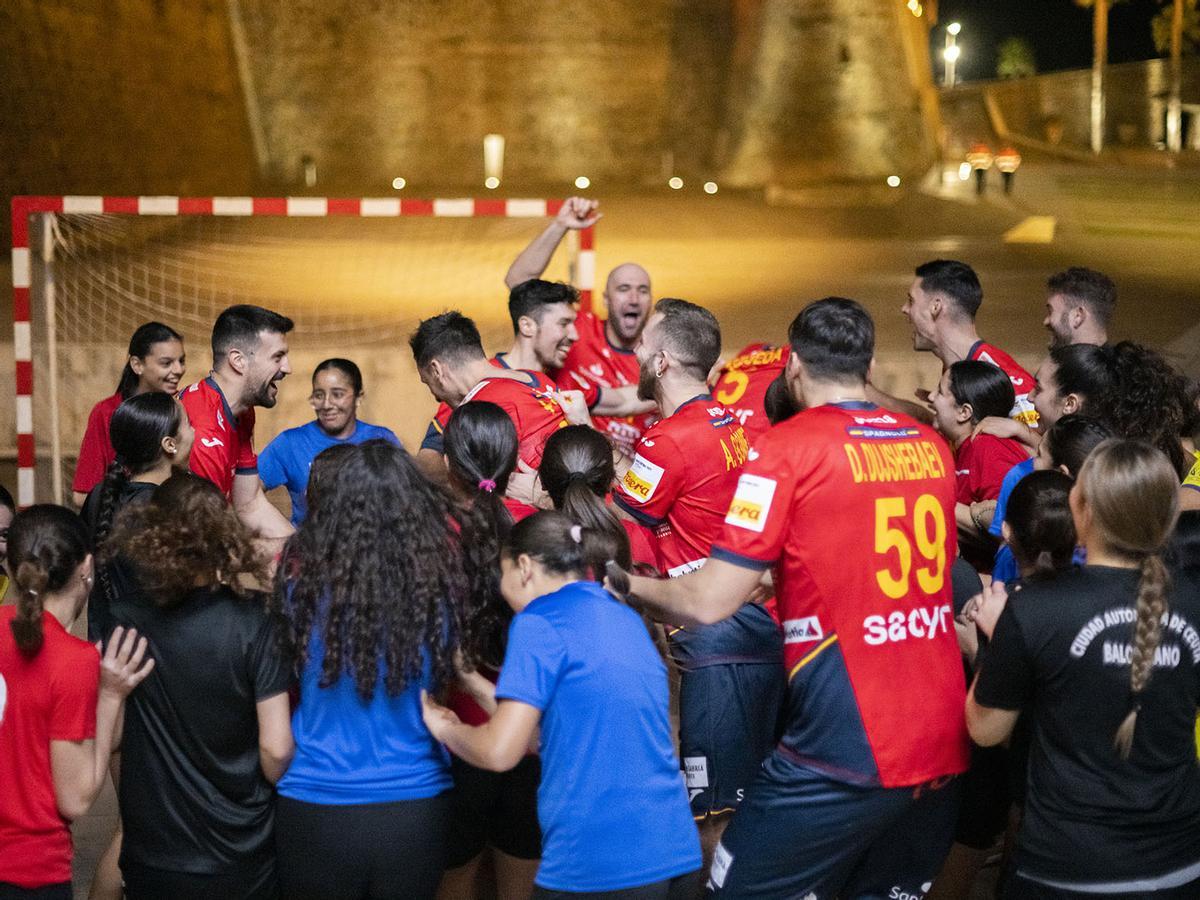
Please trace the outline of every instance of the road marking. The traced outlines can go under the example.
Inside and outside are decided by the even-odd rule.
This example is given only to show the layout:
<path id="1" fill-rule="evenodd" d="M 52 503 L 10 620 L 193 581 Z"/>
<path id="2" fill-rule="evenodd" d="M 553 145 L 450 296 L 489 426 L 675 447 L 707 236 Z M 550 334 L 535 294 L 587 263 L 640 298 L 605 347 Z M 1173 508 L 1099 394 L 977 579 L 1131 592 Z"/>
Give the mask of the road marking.
<path id="1" fill-rule="evenodd" d="M 1053 242 L 1056 226 L 1056 218 L 1052 216 L 1030 216 L 1003 234 L 1004 243 L 1038 243 L 1047 244 Z"/>

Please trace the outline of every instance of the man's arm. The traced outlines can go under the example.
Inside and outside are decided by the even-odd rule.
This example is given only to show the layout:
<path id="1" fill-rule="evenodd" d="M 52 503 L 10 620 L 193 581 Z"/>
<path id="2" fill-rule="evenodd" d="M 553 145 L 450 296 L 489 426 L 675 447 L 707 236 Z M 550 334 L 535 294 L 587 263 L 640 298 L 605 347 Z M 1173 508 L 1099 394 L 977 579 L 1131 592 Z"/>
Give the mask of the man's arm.
<path id="1" fill-rule="evenodd" d="M 602 416 L 619 417 L 648 414 L 655 411 L 657 405 L 652 401 L 642 401 L 637 396 L 637 385 L 627 385 L 615 388 L 603 388 L 597 403 L 590 409 L 593 414 Z"/>
<path id="2" fill-rule="evenodd" d="M 708 625 L 730 617 L 740 609 L 761 581 L 763 568 L 752 568 L 735 564 L 718 558 L 709 558 L 700 569 L 677 578 L 657 579 L 631 575 L 629 596 L 636 606 L 643 607 L 656 619 L 684 626 Z M 610 583 L 606 581 L 606 587 L 612 590 Z"/>
<path id="3" fill-rule="evenodd" d="M 594 224 L 602 216 L 598 211 L 598 201 L 577 197 L 566 198 L 554 220 L 518 255 L 505 276 L 505 284 L 510 289 L 528 280 L 540 277 L 547 267 L 555 251 L 568 230 L 582 230 Z"/>
<path id="4" fill-rule="evenodd" d="M 933 424 L 933 413 L 928 407 L 896 397 L 880 390 L 867 381 L 866 386 L 866 396 L 869 401 L 888 410 L 906 415 L 925 424 Z"/>
<path id="5" fill-rule="evenodd" d="M 232 490 L 232 504 L 243 524 L 261 539 L 271 541 L 283 541 L 295 531 L 289 522 L 267 499 L 257 472 L 236 473 Z"/>

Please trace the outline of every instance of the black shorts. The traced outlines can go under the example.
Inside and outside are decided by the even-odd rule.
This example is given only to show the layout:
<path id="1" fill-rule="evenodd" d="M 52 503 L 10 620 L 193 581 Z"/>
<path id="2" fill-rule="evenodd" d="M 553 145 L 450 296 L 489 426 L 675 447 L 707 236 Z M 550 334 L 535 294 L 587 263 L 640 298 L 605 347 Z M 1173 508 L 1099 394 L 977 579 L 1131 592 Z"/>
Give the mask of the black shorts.
<path id="1" fill-rule="evenodd" d="M 1017 875 L 1007 882 L 1001 895 L 1006 900 L 1101 900 L 1182 900 L 1196 900 L 1200 895 L 1200 879 L 1178 887 L 1156 890 L 1151 892 L 1141 891 L 1118 893 L 1110 893 L 1078 892 L 1049 887 Z"/>
<path id="2" fill-rule="evenodd" d="M 620 890 L 597 892 L 572 892 L 552 890 L 535 885 L 531 900 L 692 900 L 696 896 L 700 880 L 700 873 L 696 871 L 655 883 Z"/>
<path id="3" fill-rule="evenodd" d="M 958 807 L 958 778 L 950 778 L 910 788 L 863 787 L 836 781 L 789 759 L 781 750 L 768 759 L 715 849 L 708 884 L 709 891 L 722 898 L 753 898 L 757 900 L 792 900 L 803 897 L 873 897 L 918 898 L 926 893 L 950 849 Z"/>
<path id="4" fill-rule="evenodd" d="M 402 897 L 406 900 L 434 900 L 444 870 L 451 804 L 448 791 L 433 797 L 401 801 L 350 805 L 325 805 L 308 803 L 281 796 L 277 799 L 275 836 L 279 879 L 282 896 L 290 900 L 360 900 L 364 897 Z"/>
<path id="5" fill-rule="evenodd" d="M 280 896 L 274 859 L 270 858 L 258 867 L 244 868 L 237 873 L 213 875 L 169 871 L 128 863 L 122 864 L 121 871 L 124 887 L 124 896 L 129 900 L 158 900 L 163 897 L 172 900 L 205 900 L 216 897 L 226 900 L 275 900 Z"/>
<path id="6" fill-rule="evenodd" d="M 972 744 L 970 768 L 962 777 L 962 794 L 961 805 L 955 832 L 955 842 L 976 850 L 986 850 L 992 847 L 1007 828 L 1009 810 L 1012 804 L 1009 751 L 1003 747 L 980 747 Z"/>
<path id="7" fill-rule="evenodd" d="M 679 753 L 694 818 L 700 819 L 734 811 L 776 743 L 779 715 L 785 688 L 780 628 L 761 605 L 748 604 L 730 619 L 696 629 L 677 629 L 669 632 L 671 651 L 681 673 L 679 701 L 680 740 Z"/>
<path id="8" fill-rule="evenodd" d="M 536 799 L 541 770 L 539 757 L 529 754 L 511 771 L 499 773 L 477 768 L 452 756 L 452 770 L 455 786 L 450 796 L 452 803 L 447 868 L 457 868 L 471 861 L 489 845 L 512 857 L 525 860 L 541 859 L 541 833 L 538 821 Z"/>

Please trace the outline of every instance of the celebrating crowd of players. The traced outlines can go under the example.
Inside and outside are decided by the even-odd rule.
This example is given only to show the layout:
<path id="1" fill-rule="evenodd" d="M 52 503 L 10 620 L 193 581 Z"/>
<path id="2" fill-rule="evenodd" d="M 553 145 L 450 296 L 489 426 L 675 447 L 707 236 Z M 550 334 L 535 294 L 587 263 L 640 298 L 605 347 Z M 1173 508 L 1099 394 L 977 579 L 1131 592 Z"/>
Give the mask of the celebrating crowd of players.
<path id="1" fill-rule="evenodd" d="M 184 337 L 160 322 L 137 329 L 116 395 L 98 403 L 89 420 L 73 485 L 81 516 L 57 506 L 0 507 L 11 599 L 0 614 L 0 899 L 71 897 L 71 820 L 87 811 L 111 773 L 122 821 L 91 888 L 93 898 L 678 897 L 967 897 L 989 855 L 1003 848 L 998 890 L 1011 897 L 1200 897 L 1200 784 L 1195 731 L 1200 672 L 1200 471 L 1188 451 L 1200 423 L 1196 389 L 1155 352 L 1108 336 L 1116 289 L 1104 275 L 1076 267 L 1049 279 L 1045 321 L 1052 349 L 1033 375 L 976 332 L 983 290 L 969 265 L 943 259 L 918 266 L 904 308 L 916 348 L 942 360 L 939 383 L 908 401 L 872 384 L 875 324 L 860 303 L 835 296 L 804 305 L 778 343 L 757 343 L 722 361 L 720 324 L 709 310 L 681 299 L 653 300 L 646 270 L 619 265 L 606 280 L 607 319 L 578 310 L 572 288 L 539 279 L 564 235 L 597 219 L 595 202 L 572 197 L 507 272 L 514 344 L 489 359 L 473 321 L 453 310 L 422 320 L 409 341 L 420 378 L 440 405 L 417 452 L 409 454 L 389 429 L 357 419 L 364 379 L 352 360 L 326 359 L 312 374 L 314 421 L 285 431 L 255 455 L 254 408 L 274 406 L 288 363 L 289 318 L 256 306 L 231 306 L 213 324 L 211 374 L 184 388 Z M 282 485 L 292 501 L 290 523 L 264 494 Z M 90 644 L 69 633 L 85 613 Z"/>

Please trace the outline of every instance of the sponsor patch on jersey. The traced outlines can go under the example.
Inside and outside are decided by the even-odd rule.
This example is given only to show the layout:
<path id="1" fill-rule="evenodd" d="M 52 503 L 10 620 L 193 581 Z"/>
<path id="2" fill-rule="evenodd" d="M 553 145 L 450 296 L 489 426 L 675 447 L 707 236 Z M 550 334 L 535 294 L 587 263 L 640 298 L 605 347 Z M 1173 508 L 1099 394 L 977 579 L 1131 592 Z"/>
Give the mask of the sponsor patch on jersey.
<path id="1" fill-rule="evenodd" d="M 683 758 L 686 786 L 690 788 L 705 788 L 709 787 L 707 759 L 704 755 Z"/>
<path id="2" fill-rule="evenodd" d="M 846 429 L 849 436 L 866 439 L 893 439 L 919 436 L 920 430 L 915 427 L 887 428 L 879 428 L 850 426 Z"/>
<path id="3" fill-rule="evenodd" d="M 1183 482 L 1184 486 L 1200 490 L 1200 453 L 1196 453 L 1196 462 L 1192 467 Z"/>
<path id="4" fill-rule="evenodd" d="M 804 643 L 822 640 L 826 636 L 817 616 L 809 616 L 800 618 L 783 620 L 784 644 Z"/>
<path id="5" fill-rule="evenodd" d="M 777 484 L 774 479 L 746 473 L 740 476 L 735 494 L 725 519 L 725 523 L 763 533 Z"/>
<path id="6" fill-rule="evenodd" d="M 655 464 L 638 454 L 634 459 L 622 482 L 623 486 L 633 499 L 641 503 L 650 502 L 665 472 L 664 468 Z"/>

